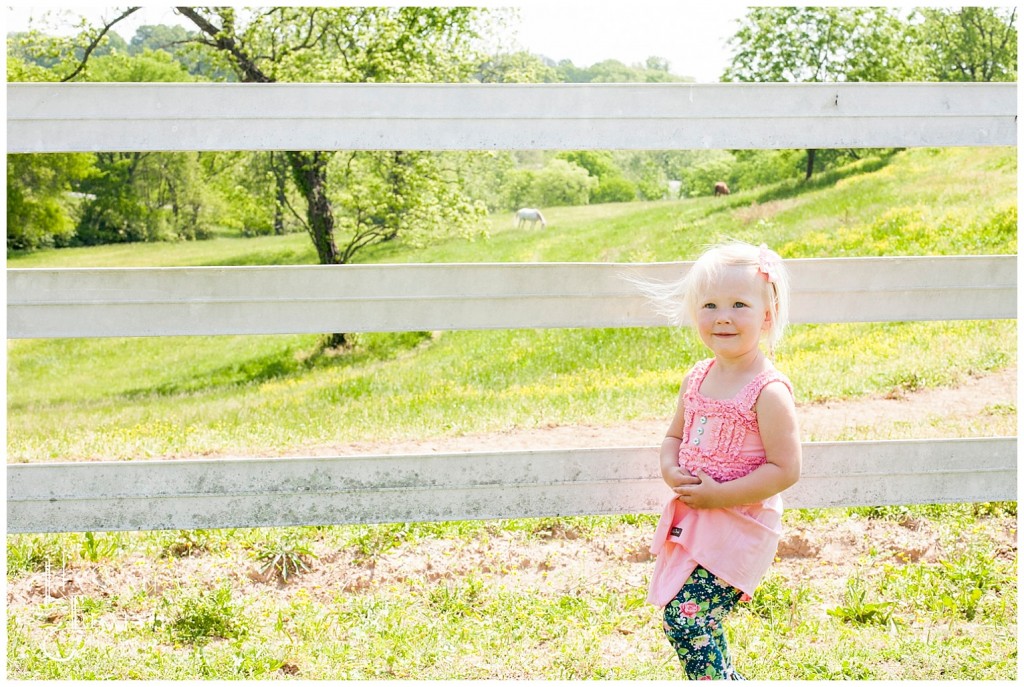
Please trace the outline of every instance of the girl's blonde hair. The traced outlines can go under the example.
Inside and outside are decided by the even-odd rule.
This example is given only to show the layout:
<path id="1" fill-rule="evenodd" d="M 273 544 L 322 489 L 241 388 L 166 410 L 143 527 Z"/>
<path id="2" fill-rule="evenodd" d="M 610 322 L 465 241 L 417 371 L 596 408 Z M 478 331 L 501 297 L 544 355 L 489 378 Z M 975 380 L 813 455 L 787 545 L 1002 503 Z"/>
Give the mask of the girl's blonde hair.
<path id="1" fill-rule="evenodd" d="M 708 247 L 681 279 L 666 283 L 655 283 L 638 280 L 632 280 L 648 298 L 655 310 L 676 325 L 694 323 L 703 298 L 713 283 L 719 278 L 723 269 L 729 267 L 753 267 L 752 277 L 763 284 L 765 302 L 769 304 L 770 326 L 765 338 L 769 356 L 773 355 L 787 325 L 789 317 L 789 284 L 788 275 L 780 256 L 763 244 L 759 247 L 740 241 L 730 241 Z"/>

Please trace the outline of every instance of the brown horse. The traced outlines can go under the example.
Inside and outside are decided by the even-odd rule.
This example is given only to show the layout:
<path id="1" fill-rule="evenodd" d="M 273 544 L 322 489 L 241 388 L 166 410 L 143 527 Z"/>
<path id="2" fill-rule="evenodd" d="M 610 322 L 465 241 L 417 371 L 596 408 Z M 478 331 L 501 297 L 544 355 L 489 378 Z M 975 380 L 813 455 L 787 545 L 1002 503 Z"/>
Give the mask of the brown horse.
<path id="1" fill-rule="evenodd" d="M 729 195 L 730 191 L 727 185 L 724 181 L 720 181 L 715 183 L 714 188 L 714 196 L 725 195 Z"/>

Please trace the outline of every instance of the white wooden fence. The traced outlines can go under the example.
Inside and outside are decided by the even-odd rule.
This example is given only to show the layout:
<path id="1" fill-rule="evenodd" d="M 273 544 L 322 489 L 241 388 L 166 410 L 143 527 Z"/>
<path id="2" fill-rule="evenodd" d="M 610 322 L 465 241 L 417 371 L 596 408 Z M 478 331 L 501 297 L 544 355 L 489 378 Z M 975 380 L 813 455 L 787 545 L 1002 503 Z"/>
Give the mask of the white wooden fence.
<path id="1" fill-rule="evenodd" d="M 744 148 L 1016 145 L 1016 84 L 469 85 L 207 84 L 8 84 L 8 152 L 41 152 L 107 150 Z M 237 527 L 519 517 L 659 511 L 667 493 L 658 475 L 655 446 L 465 454 L 66 463 L 7 466 L 8 532 Z M 217 268 L 7 270 L 8 338 L 150 336 L 559 327 L 651 326 L 660 324 L 621 276 L 675 277 L 688 263 L 628 264 L 528 264 L 237 267 Z M 1016 256 L 792 260 L 794 323 L 1016 318 Z M 1016 500 L 1016 441 L 1015 437 L 916 441 L 806 443 L 804 478 L 783 496 L 792 507 Z"/>
<path id="2" fill-rule="evenodd" d="M 1016 145 L 1016 84 L 604 84 L 600 85 L 554 84 L 469 85 L 463 84 L 9 84 L 8 89 L 8 152 L 185 150 L 450 149 L 581 149 L 808 148 Z"/>

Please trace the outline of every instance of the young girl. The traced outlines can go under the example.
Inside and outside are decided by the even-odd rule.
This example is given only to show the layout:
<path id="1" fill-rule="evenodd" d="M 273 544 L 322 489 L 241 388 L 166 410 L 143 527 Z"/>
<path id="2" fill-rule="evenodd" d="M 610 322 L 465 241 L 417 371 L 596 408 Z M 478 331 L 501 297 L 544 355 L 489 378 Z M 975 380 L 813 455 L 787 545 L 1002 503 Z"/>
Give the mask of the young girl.
<path id="1" fill-rule="evenodd" d="M 714 357 L 696 363 L 682 382 L 676 410 L 660 450 L 661 473 L 674 494 L 663 511 L 650 548 L 657 558 L 647 601 L 664 608 L 664 629 L 689 679 L 741 679 L 733 668 L 721 622 L 738 601 L 748 601 L 773 560 L 781 531 L 782 502 L 779 494 L 798 480 L 801 466 L 801 448 L 791 385 L 769 360 L 788 320 L 788 280 L 780 257 L 766 247 L 734 242 L 713 247 L 703 254 L 679 283 L 643 288 L 663 313 L 672 314 L 677 324 L 684 314 Z M 768 356 L 760 348 L 763 340 Z"/>

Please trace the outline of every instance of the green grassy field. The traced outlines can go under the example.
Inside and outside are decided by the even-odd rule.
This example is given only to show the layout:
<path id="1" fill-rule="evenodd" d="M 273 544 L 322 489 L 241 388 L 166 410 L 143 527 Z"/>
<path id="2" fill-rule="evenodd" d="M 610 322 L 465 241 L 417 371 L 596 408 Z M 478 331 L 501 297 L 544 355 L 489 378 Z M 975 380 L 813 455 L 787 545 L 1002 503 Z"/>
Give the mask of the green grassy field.
<path id="1" fill-rule="evenodd" d="M 7 676 L 13 679 L 679 679 L 681 670 L 662 633 L 658 610 L 644 602 L 652 561 L 644 555 L 655 521 L 653 515 L 367 526 L 8 537 Z M 1016 676 L 1016 504 L 980 506 L 839 509 L 787 512 L 785 526 L 799 541 L 822 547 L 802 555 L 782 554 L 750 603 L 741 605 L 724 623 L 738 670 L 749 679 L 1011 680 Z M 291 564 L 288 583 L 280 583 L 280 569 Z M 277 561 L 278 575 L 258 575 Z"/>
<path id="2" fill-rule="evenodd" d="M 7 670 L 12 679 L 458 679 L 462 678 L 675 679 L 680 676 L 653 609 L 642 601 L 652 562 L 642 555 L 655 521 L 648 514 L 632 516 L 311 528 L 7 536 Z M 610 330 L 531 330 L 357 335 L 352 349 L 337 355 L 321 353 L 317 336 L 204 337 L 8 341 L 8 462 L 27 462 L 293 452 L 338 442 L 456 435 L 553 425 L 602 424 L 667 417 L 685 369 L 704 354 L 691 334 L 667 328 Z M 741 672 L 755 679 L 1013 679 L 1016 675 L 1016 503 L 789 511 L 785 526 L 819 547 L 819 553 L 782 558 L 755 598 L 728 622 L 728 631 Z M 693 259 L 706 244 L 728 237 L 772 244 L 785 258 L 879 255 L 1016 254 L 1016 151 L 1012 149 L 909 150 L 820 179 L 808 187 L 788 184 L 716 198 L 549 209 L 546 232 L 515 230 L 509 217 L 494 217 L 488 236 L 415 250 L 388 245 L 365 254 L 370 262 L 661 261 Z M 1016 321 L 795 326 L 776 356 L 803 404 L 943 386 L 1016 364 Z M 170 244 L 95 247 L 8 256 L 8 267 L 235 265 L 315 262 L 308 237 L 292 236 Z M 984 427 L 944 422 L 943 436 L 1016 434 L 1016 407 L 994 414 Z M 253 579 L 252 572 L 289 566 L 287 585 Z M 935 427 L 899 426 L 900 438 L 935 434 Z M 402 567 L 425 557 L 433 562 L 424 573 Z"/>
<path id="3" fill-rule="evenodd" d="M 627 329 L 375 334 L 355 335 L 353 349 L 340 356 L 320 355 L 318 336 L 175 337 L 151 339 L 31 340 L 8 342 L 8 461 L 21 462 L 302 450 L 312 445 L 415 435 L 430 437 L 552 424 L 612 424 L 626 420 L 663 417 L 685 369 L 703 354 L 693 335 L 668 328 Z M 1015 156 L 1006 149 L 912 150 L 876 164 L 872 173 L 836 175 L 818 188 L 791 196 L 785 187 L 738 193 L 727 198 L 550 209 L 548 231 L 516 231 L 507 217 L 495 218 L 488 239 L 446 242 L 420 251 L 387 246 L 366 254 L 367 260 L 399 262 L 543 261 L 632 261 L 693 259 L 706 244 L 728 236 L 773 245 L 786 258 L 889 254 L 1004 254 L 1016 252 Z M 798 402 L 840 399 L 901 389 L 954 384 L 969 375 L 1006 367 L 1016 360 L 1015 321 L 796 326 L 784 340 L 776 360 L 796 384 Z M 114 246 L 46 252 L 9 258 L 9 267 L 79 266 L 218 265 L 313 261 L 305 235 L 164 245 Z"/>

